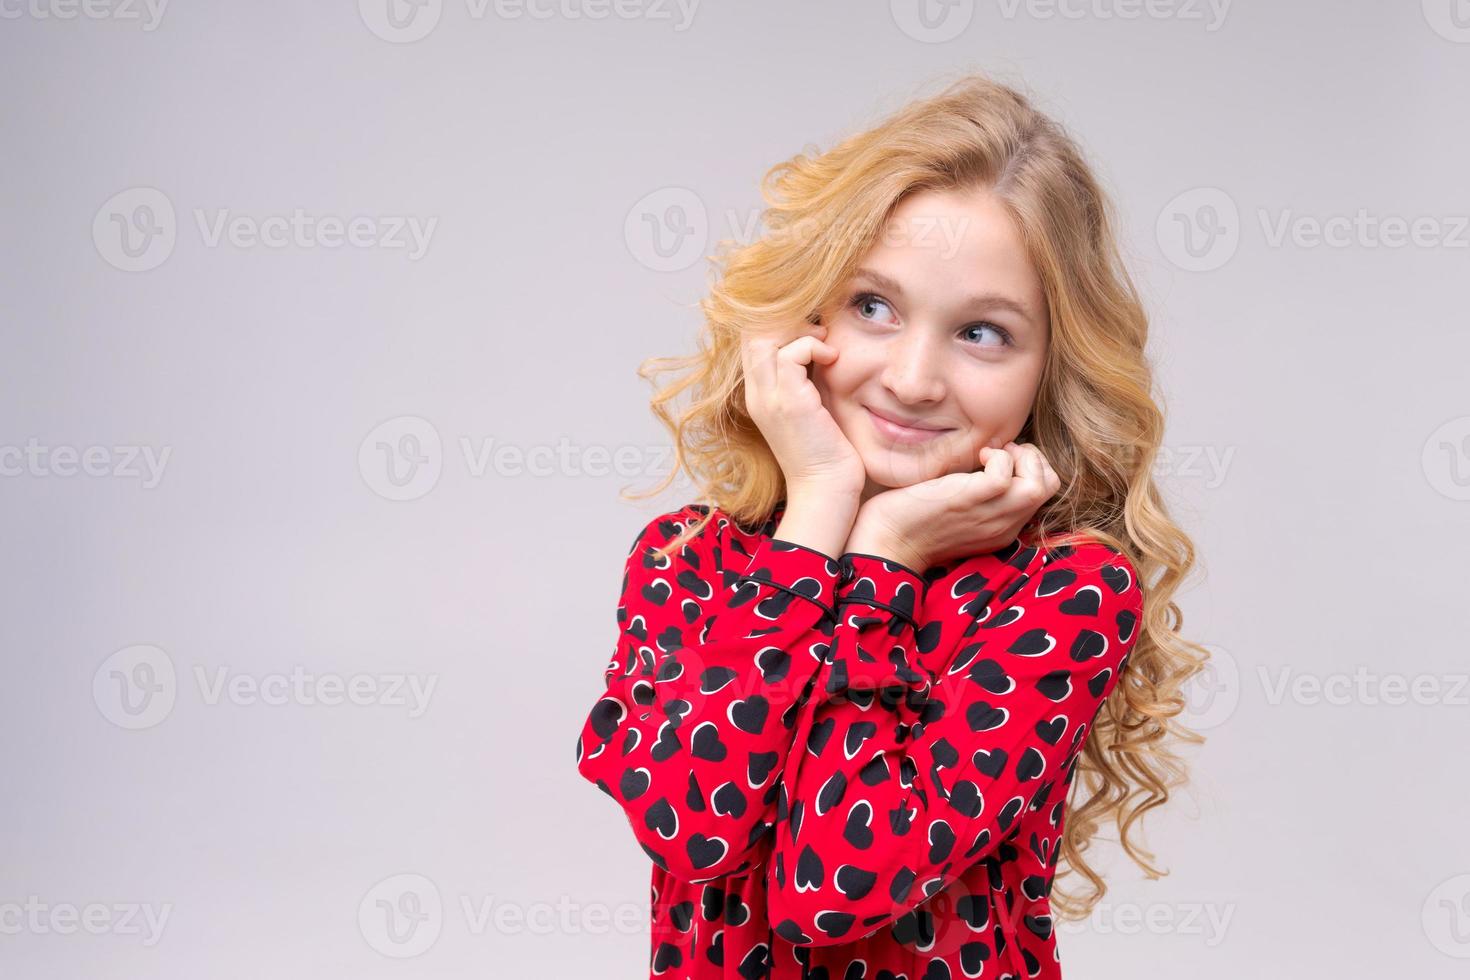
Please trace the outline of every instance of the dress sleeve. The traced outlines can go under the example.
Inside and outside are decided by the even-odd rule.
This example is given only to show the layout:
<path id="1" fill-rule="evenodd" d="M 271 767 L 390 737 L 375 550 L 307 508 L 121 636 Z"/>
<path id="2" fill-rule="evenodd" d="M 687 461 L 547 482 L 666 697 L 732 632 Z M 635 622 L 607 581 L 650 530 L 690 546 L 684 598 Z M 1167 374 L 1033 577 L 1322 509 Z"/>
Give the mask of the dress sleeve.
<path id="1" fill-rule="evenodd" d="M 827 654 L 836 616 L 833 604 L 840 568 L 836 560 L 818 551 L 778 539 L 764 539 L 748 556 L 732 541 L 722 542 L 714 518 L 699 534 L 662 560 L 651 554 L 700 516 L 694 505 L 654 519 L 637 536 L 627 557 L 617 614 L 619 637 L 604 676 L 606 689 L 588 714 L 577 744 L 578 770 L 621 806 L 639 843 L 654 862 L 683 880 L 700 881 L 748 869 L 761 861 L 751 850 L 773 826 L 775 797 L 799 708 Z"/>
<path id="2" fill-rule="evenodd" d="M 1021 814 L 1067 792 L 1075 760 L 1096 713 L 1115 685 L 1136 636 L 1144 601 L 1131 564 L 1112 548 L 1090 543 L 1053 549 L 1046 564 L 966 603 L 975 620 L 939 678 L 916 666 L 927 628 L 882 601 L 884 589 L 920 584 L 913 572 L 888 563 L 870 564 L 878 594 L 866 600 L 862 590 L 838 598 L 840 618 L 829 661 L 818 674 L 819 689 L 807 705 L 783 779 L 773 850 L 766 869 L 768 913 L 775 932 L 794 945 L 822 945 L 853 941 L 907 913 L 999 847 Z"/>

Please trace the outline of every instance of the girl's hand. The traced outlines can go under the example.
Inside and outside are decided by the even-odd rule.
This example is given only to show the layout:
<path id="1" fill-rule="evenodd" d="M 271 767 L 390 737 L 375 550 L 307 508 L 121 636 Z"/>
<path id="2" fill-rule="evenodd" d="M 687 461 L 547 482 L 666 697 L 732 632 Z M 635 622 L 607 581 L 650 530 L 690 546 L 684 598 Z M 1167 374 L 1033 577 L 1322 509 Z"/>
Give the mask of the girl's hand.
<path id="1" fill-rule="evenodd" d="M 825 325 L 807 325 L 810 332 L 786 343 L 771 337 L 745 335 L 741 340 L 746 410 L 765 438 L 783 471 L 788 496 L 811 489 L 825 493 L 850 493 L 855 500 L 861 493 L 867 473 L 860 457 L 823 404 L 819 393 L 809 376 L 809 366 L 816 362 L 830 365 L 837 359 L 838 351 L 821 340 L 827 334 Z"/>
<path id="2" fill-rule="evenodd" d="M 979 451 L 983 469 L 970 473 L 956 473 L 877 494 L 862 505 L 846 550 L 891 558 L 921 573 L 932 566 L 992 552 L 1014 541 L 1022 527 L 1060 487 L 1060 479 L 1035 445 L 1009 443 L 1001 451 L 986 446 Z"/>

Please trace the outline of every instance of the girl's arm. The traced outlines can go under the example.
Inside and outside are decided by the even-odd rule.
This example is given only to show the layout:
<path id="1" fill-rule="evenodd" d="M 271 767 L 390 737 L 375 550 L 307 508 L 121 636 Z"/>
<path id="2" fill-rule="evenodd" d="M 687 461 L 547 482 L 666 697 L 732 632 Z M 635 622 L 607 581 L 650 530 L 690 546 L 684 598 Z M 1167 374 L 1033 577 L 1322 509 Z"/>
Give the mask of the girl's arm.
<path id="1" fill-rule="evenodd" d="M 749 851 L 773 825 L 775 795 L 792 737 L 798 702 L 827 653 L 834 625 L 840 564 L 822 552 L 777 538 L 763 540 L 749 558 L 719 543 L 715 520 L 681 548 L 660 561 L 650 555 L 700 515 L 693 505 L 654 519 L 637 536 L 627 558 L 618 612 L 619 640 L 605 674 L 606 690 L 586 718 L 578 743 L 578 770 L 621 805 L 638 840 L 653 861 L 681 879 L 697 881 L 737 872 L 760 863 Z"/>
<path id="2" fill-rule="evenodd" d="M 1025 811 L 1065 797 L 1074 762 L 1096 713 L 1114 686 L 1138 631 L 1143 597 L 1128 559 L 1099 543 L 1054 549 L 1050 562 L 1013 580 L 972 583 L 981 591 L 952 597 L 976 618 L 942 677 L 936 679 L 917 666 L 916 653 L 936 639 L 883 599 L 904 585 L 922 589 L 922 580 L 912 570 L 871 557 L 859 569 L 874 580 L 873 592 L 854 586 L 840 603 L 841 619 L 829 662 L 819 673 L 782 780 L 782 800 L 767 875 L 768 913 L 775 932 L 794 944 L 821 945 L 857 940 L 911 910 L 997 848 Z"/>

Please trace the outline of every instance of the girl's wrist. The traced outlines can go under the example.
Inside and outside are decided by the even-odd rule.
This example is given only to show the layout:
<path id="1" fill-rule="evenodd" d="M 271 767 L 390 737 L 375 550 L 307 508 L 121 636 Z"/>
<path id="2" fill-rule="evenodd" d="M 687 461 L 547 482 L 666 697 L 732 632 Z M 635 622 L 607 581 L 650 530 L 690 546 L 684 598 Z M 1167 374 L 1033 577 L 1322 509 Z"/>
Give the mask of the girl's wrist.
<path id="1" fill-rule="evenodd" d="M 888 534 L 860 527 L 854 529 L 844 548 L 844 552 L 860 553 L 880 557 L 902 565 L 921 575 L 927 571 L 930 563 L 920 550 L 908 543 Z"/>
<path id="2" fill-rule="evenodd" d="M 825 554 L 835 559 L 841 556 L 844 544 L 849 537 L 858 509 L 858 499 L 840 491 L 832 491 L 810 486 L 788 488 L 785 506 L 774 537 L 802 545 Z"/>

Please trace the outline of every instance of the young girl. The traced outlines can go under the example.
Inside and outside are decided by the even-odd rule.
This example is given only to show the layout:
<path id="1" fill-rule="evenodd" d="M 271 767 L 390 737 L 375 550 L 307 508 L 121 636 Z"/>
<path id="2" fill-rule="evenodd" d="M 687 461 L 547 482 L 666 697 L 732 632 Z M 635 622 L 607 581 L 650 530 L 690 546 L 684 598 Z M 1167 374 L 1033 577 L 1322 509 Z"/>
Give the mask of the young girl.
<path id="1" fill-rule="evenodd" d="M 1102 819 L 1113 818 L 1126 851 L 1154 878 L 1128 830 L 1184 779 L 1166 739 L 1201 740 L 1172 719 L 1184 707 L 1180 685 L 1203 664 L 1203 650 L 1181 639 L 1173 592 L 1194 561 L 1191 544 L 1163 510 L 1150 469 L 1164 429 L 1145 356 L 1147 318 L 1116 252 L 1108 203 L 1073 142 L 1014 89 L 973 75 L 818 156 L 800 155 L 768 172 L 764 237 L 730 253 L 709 299 L 700 353 L 641 370 L 693 369 L 653 401 L 706 500 L 654 518 L 637 536 L 627 558 L 617 617 L 621 635 L 578 743 L 578 770 L 619 804 L 653 865 L 651 976 L 675 978 L 858 978 L 1060 977 L 1053 912 L 1088 913 L 1104 888 L 1082 855 Z M 1062 860 L 1094 887 L 1079 904 L 1052 887 Z M 675 422 L 665 404 L 686 389 L 694 400 Z"/>

